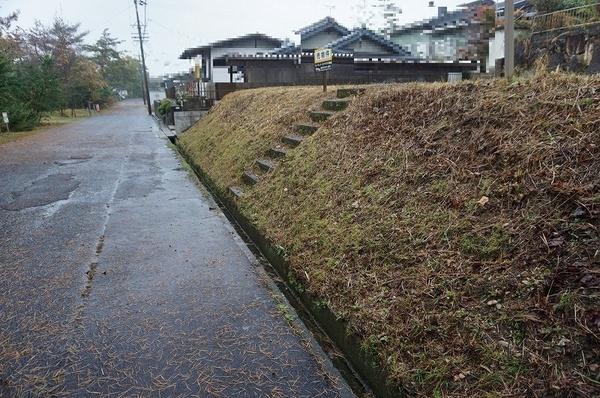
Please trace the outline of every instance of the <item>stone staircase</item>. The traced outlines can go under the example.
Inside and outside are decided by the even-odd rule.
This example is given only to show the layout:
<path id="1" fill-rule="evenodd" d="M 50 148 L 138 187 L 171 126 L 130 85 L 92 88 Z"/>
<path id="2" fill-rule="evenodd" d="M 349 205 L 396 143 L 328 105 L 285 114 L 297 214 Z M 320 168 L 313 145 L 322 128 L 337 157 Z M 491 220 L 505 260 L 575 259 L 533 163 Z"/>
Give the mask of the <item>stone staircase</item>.
<path id="1" fill-rule="evenodd" d="M 363 94 L 365 89 L 349 88 L 337 90 L 335 99 L 325 100 L 322 104 L 322 110 L 310 112 L 310 122 L 300 123 L 293 127 L 293 131 L 281 137 L 281 143 L 273 147 L 266 153 L 264 158 L 256 159 L 254 170 L 246 170 L 242 173 L 240 186 L 231 186 L 228 190 L 230 195 L 235 198 L 239 198 L 244 194 L 244 190 L 260 182 L 261 178 L 266 174 L 274 170 L 279 162 L 293 149 L 302 144 L 305 138 L 313 134 L 320 128 L 320 124 L 326 121 L 336 113 L 345 110 L 349 105 L 353 97 Z"/>

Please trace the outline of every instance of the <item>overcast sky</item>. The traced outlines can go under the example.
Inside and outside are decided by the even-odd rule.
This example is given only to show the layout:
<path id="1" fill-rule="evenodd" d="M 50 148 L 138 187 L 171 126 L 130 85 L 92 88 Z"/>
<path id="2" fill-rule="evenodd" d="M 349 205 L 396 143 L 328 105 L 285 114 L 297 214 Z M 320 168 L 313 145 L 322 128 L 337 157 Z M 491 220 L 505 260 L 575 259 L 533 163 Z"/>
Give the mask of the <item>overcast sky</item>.
<path id="1" fill-rule="evenodd" d="M 330 14 L 341 23 L 349 27 L 359 26 L 359 8 L 364 2 L 377 4 L 377 0 L 226 0 L 216 1 L 194 0 L 147 0 L 147 15 L 149 40 L 147 44 L 147 64 L 152 76 L 188 70 L 188 61 L 177 60 L 184 49 L 243 34 L 259 32 L 283 39 L 289 38 L 298 42 L 293 32 L 297 29 L 316 21 Z M 88 41 L 94 41 L 106 27 L 114 35 L 125 41 L 121 47 L 137 57 L 139 47 L 131 39 L 135 17 L 133 0 L 0 0 L 0 16 L 19 9 L 20 15 L 18 26 L 25 28 L 31 27 L 36 19 L 48 25 L 57 15 L 70 23 L 81 22 L 82 29 L 90 32 Z M 398 0 L 396 4 L 402 7 L 401 24 L 427 18 L 438 11 L 428 7 L 429 0 Z M 466 0 L 436 0 L 435 5 L 453 8 Z"/>

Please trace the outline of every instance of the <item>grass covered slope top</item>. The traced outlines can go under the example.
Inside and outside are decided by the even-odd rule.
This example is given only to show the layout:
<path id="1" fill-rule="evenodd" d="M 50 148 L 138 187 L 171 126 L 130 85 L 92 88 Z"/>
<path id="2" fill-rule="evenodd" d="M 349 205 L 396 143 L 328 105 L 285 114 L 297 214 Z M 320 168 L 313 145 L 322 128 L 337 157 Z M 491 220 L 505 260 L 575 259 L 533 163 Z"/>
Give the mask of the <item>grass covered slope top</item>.
<path id="1" fill-rule="evenodd" d="M 182 137 L 181 142 L 187 151 L 194 156 L 199 166 L 209 174 L 224 190 L 230 185 L 237 183 L 243 171 L 252 167 L 256 159 L 264 156 L 272 146 L 278 144 L 285 133 L 291 131 L 291 126 L 297 123 L 309 120 L 307 107 L 334 96 L 312 88 L 301 87 L 299 88 L 267 88 L 241 91 L 225 97 L 214 109 L 186 134 Z"/>
<path id="2" fill-rule="evenodd" d="M 552 74 L 514 82 L 493 81 L 455 84 L 411 84 L 368 87 L 365 94 L 354 99 L 348 109 L 329 118 L 314 134 L 285 156 L 278 166 L 237 200 L 240 210 L 275 244 L 283 247 L 292 267 L 296 283 L 322 299 L 363 340 L 363 349 L 374 354 L 393 382 L 415 395 L 432 396 L 510 395 L 591 396 L 599 392 L 600 324 L 599 294 L 600 280 L 600 79 Z M 182 147 L 224 191 L 255 159 L 261 157 L 285 129 L 319 107 L 325 96 L 316 88 L 279 88 L 242 91 L 228 95 L 210 114 L 181 138 Z"/>

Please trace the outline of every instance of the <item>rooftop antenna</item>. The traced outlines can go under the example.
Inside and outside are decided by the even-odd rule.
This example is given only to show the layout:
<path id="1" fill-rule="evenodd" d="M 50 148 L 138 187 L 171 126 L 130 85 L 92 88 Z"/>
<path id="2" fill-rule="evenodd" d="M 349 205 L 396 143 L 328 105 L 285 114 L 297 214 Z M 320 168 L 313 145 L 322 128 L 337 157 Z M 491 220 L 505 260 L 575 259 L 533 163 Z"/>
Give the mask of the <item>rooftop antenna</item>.
<path id="1" fill-rule="evenodd" d="M 391 35 L 398 25 L 402 12 L 402 8 L 398 5 L 396 0 L 378 0 L 378 3 L 372 7 L 379 9 L 378 10 L 379 20 L 382 25 L 378 30 L 383 34 L 389 39 Z"/>
<path id="2" fill-rule="evenodd" d="M 332 17 L 333 10 L 337 7 L 336 6 L 332 4 L 326 4 L 325 7 L 329 9 L 329 16 Z"/>
<path id="3" fill-rule="evenodd" d="M 374 19 L 374 14 L 371 8 L 370 0 L 359 0 L 355 7 L 356 11 L 356 19 L 360 27 L 365 27 L 371 24 L 373 17 Z"/>

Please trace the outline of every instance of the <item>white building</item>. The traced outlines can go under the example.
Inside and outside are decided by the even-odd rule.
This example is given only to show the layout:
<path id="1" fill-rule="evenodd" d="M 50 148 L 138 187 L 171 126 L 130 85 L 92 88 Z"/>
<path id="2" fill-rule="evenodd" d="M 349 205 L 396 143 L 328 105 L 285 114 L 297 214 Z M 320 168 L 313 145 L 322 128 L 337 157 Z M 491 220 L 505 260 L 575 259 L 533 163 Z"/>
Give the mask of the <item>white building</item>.
<path id="1" fill-rule="evenodd" d="M 206 45 L 186 50 L 179 58 L 193 60 L 200 58 L 202 67 L 202 77 L 205 82 L 219 83 L 232 82 L 238 82 L 241 78 L 241 72 L 231 73 L 226 65 L 220 65 L 216 60 L 222 59 L 226 56 L 251 56 L 267 54 L 282 46 L 283 41 L 260 33 L 254 33 L 235 38 L 227 39 Z"/>

